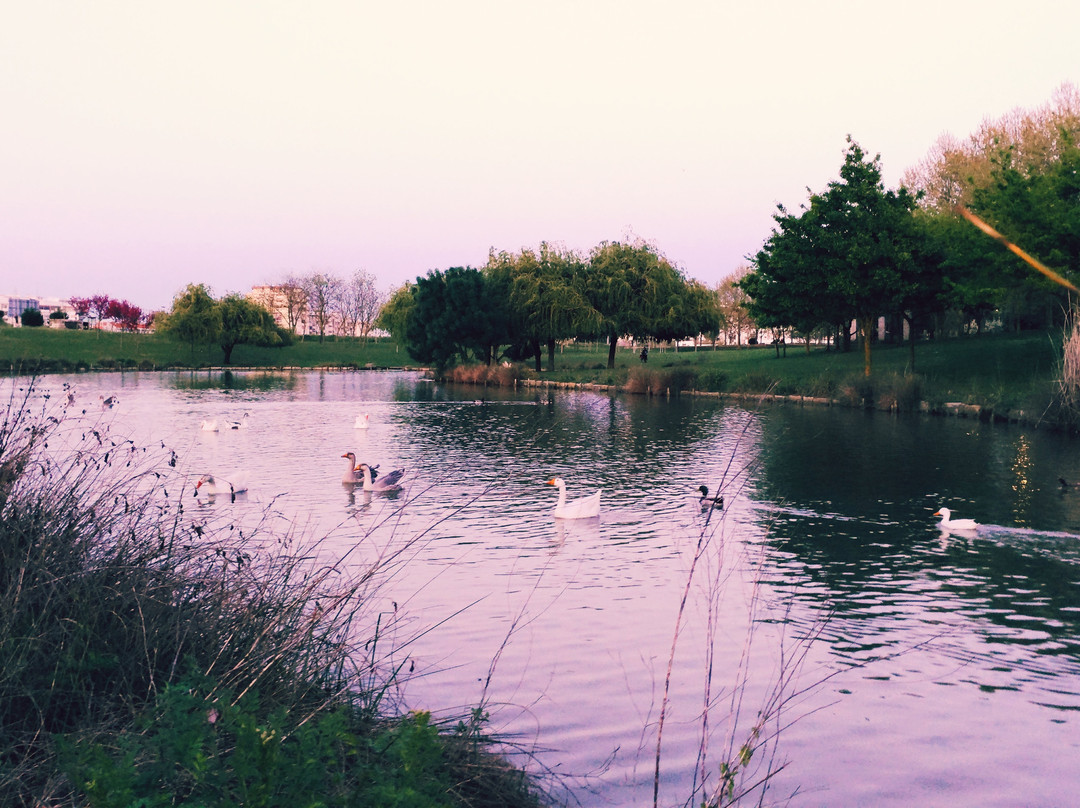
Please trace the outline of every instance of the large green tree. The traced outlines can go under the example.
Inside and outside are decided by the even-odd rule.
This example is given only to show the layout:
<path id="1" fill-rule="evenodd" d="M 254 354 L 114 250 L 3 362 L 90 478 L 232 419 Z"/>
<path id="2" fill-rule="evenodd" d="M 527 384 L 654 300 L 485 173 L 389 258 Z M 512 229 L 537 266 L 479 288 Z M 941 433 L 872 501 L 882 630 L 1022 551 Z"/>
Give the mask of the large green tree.
<path id="1" fill-rule="evenodd" d="M 1013 153 L 1004 154 L 993 172 L 993 183 L 973 193 L 972 207 L 1007 238 L 1074 282 L 1080 274 L 1080 148 L 1076 145 L 1080 134 L 1079 127 L 1076 133 L 1064 132 L 1057 142 L 1054 160 L 1027 166 Z M 1066 289 L 1035 271 L 1020 259 L 980 233 L 981 239 L 990 245 L 995 269 L 1001 285 L 1008 291 L 1003 313 L 1015 327 L 1045 328 L 1060 322 L 1060 317 L 1069 307 Z"/>
<path id="2" fill-rule="evenodd" d="M 270 312 L 262 306 L 238 294 L 230 294 L 216 301 L 207 287 L 201 284 L 189 284 L 174 300 L 172 309 L 162 320 L 161 327 L 164 332 L 189 343 L 193 352 L 196 344 L 218 345 L 224 353 L 223 365 L 230 365 L 233 349 L 240 343 L 267 347 L 282 347 L 292 342 L 288 331 L 276 325 Z"/>
<path id="3" fill-rule="evenodd" d="M 470 267 L 454 267 L 443 272 L 436 270 L 423 277 L 418 277 L 412 293 L 412 306 L 406 321 L 407 350 L 416 361 L 433 364 L 440 372 L 456 361 L 468 361 L 472 358 L 485 362 L 492 361 L 495 346 L 508 342 L 505 301 L 495 294 L 480 271 Z"/>
<path id="4" fill-rule="evenodd" d="M 375 322 L 375 327 L 388 332 L 395 343 L 402 348 L 407 348 L 408 343 L 407 330 L 407 324 L 415 303 L 415 284 L 407 282 L 392 292 L 381 308 Z"/>
<path id="5" fill-rule="evenodd" d="M 915 292 L 917 277 L 913 254 L 916 244 L 916 232 L 913 214 L 916 198 L 902 187 L 897 191 L 887 190 L 883 186 L 880 156 L 869 159 L 858 144 L 850 138 L 839 180 L 830 184 L 820 200 L 823 255 L 830 290 L 849 306 L 857 322 L 864 355 L 864 374 L 870 376 L 872 333 L 876 317 L 901 311 L 904 303 Z"/>
<path id="6" fill-rule="evenodd" d="M 773 217 L 776 224 L 769 238 L 754 259 L 755 268 L 739 281 L 739 286 L 747 295 L 746 305 L 757 326 L 779 331 L 790 328 L 805 336 L 808 351 L 811 333 L 821 325 L 850 319 L 850 313 L 839 298 L 830 290 L 823 262 L 824 256 L 821 197 L 814 197 L 801 214 L 792 214 L 781 204 Z"/>
<path id="7" fill-rule="evenodd" d="M 689 291 L 685 277 L 654 246 L 641 242 L 633 243 L 605 242 L 593 249 L 590 258 L 584 294 L 598 316 L 596 328 L 591 332 L 604 337 L 609 345 L 607 368 L 614 368 L 618 340 L 622 337 L 672 339 L 699 334 L 708 327 L 697 315 L 698 307 L 687 305 L 687 299 L 696 293 Z"/>
<path id="8" fill-rule="evenodd" d="M 217 342 L 224 354 L 223 364 L 227 365 L 231 364 L 232 351 L 238 345 L 252 345 L 262 347 L 282 347 L 291 343 L 291 334 L 285 329 L 277 326 L 271 313 L 264 307 L 238 294 L 230 294 L 218 301 L 217 306 L 220 313 L 221 327 L 218 333 Z"/>
<path id="9" fill-rule="evenodd" d="M 902 187 L 898 192 L 884 189 L 879 155 L 870 160 L 850 136 L 840 177 L 819 194 L 814 194 L 800 216 L 781 208 L 776 216 L 777 228 L 755 259 L 756 270 L 743 281 L 743 288 L 754 298 L 751 309 L 760 324 L 784 324 L 807 331 L 819 322 L 836 322 L 836 318 L 856 320 L 864 354 L 864 374 L 870 376 L 873 327 L 878 316 L 899 313 L 917 291 L 918 273 L 914 257 L 918 235 L 913 216 L 916 198 Z"/>
<path id="10" fill-rule="evenodd" d="M 1076 145 L 1080 140 L 1080 90 L 1073 84 L 1063 84 L 1054 94 L 1049 104 L 1030 110 L 1015 110 L 995 120 L 987 120 L 965 140 L 943 135 L 924 160 L 904 174 L 904 185 L 922 194 L 920 205 L 929 216 L 929 229 L 944 278 L 944 302 L 962 315 L 964 326 L 974 323 L 978 329 L 993 314 L 1011 328 L 1044 327 L 1068 307 L 1060 289 L 958 217 L 956 206 L 965 205 L 1022 248 L 1065 275 L 1077 271 L 1077 184 Z"/>
<path id="11" fill-rule="evenodd" d="M 196 344 L 214 344 L 221 329 L 221 313 L 208 287 L 202 284 L 189 284 L 174 299 L 172 309 L 162 323 L 163 330 L 181 340 L 189 343 L 193 355 Z"/>
<path id="12" fill-rule="evenodd" d="M 504 297 L 508 305 L 508 327 L 512 342 L 510 351 L 517 356 L 533 356 L 537 373 L 541 370 L 542 348 L 547 347 L 549 370 L 554 370 L 556 342 L 596 327 L 599 318 L 585 295 L 585 264 L 577 254 L 542 242 L 539 251 L 524 249 L 518 253 L 490 251 L 485 272 L 496 294 Z"/>

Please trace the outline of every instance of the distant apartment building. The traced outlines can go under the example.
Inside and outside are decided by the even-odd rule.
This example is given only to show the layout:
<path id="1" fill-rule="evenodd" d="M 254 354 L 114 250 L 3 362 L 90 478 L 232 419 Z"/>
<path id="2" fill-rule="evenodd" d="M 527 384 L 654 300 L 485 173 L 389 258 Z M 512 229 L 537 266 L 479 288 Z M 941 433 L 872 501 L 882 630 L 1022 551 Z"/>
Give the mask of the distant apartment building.
<path id="1" fill-rule="evenodd" d="M 67 313 L 69 318 L 73 316 L 73 309 L 68 299 L 49 297 L 30 298 L 11 295 L 0 295 L 0 311 L 4 312 L 5 319 L 9 324 L 20 325 L 23 312 L 29 309 L 36 309 L 40 311 L 47 324 L 62 327 L 57 321 L 49 319 L 51 314 L 58 311 Z"/>
<path id="2" fill-rule="evenodd" d="M 264 307 L 272 314 L 277 325 L 300 335 L 308 333 L 307 306 L 306 294 L 298 286 L 278 285 L 262 285 L 252 287 L 246 298 Z"/>
<path id="3" fill-rule="evenodd" d="M 13 296 L 3 296 L 5 316 L 10 323 L 18 324 L 23 313 L 30 309 L 38 309 L 39 305 L 39 300 L 32 298 L 25 298 Z"/>

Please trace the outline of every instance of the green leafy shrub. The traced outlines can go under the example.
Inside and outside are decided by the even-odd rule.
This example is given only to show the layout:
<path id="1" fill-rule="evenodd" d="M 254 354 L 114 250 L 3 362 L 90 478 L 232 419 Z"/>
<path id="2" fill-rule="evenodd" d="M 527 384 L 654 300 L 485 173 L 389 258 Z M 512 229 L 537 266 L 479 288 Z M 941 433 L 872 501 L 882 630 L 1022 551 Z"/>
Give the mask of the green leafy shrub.
<path id="1" fill-rule="evenodd" d="M 874 383 L 873 378 L 860 374 L 855 374 L 848 377 L 840 385 L 838 391 L 838 397 L 841 403 L 851 407 L 860 407 L 871 408 L 875 407 Z"/>
<path id="2" fill-rule="evenodd" d="M 723 370 L 714 368 L 710 368 L 699 372 L 697 375 L 697 381 L 698 389 L 714 392 L 723 392 L 727 389 L 728 379 L 728 374 Z"/>

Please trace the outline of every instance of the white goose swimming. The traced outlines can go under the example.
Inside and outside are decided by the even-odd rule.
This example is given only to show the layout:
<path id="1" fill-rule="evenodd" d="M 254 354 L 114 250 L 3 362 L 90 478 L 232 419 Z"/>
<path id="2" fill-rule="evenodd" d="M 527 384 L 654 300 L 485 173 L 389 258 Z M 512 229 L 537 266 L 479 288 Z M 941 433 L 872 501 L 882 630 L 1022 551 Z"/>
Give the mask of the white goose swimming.
<path id="1" fill-rule="evenodd" d="M 369 428 L 369 413 L 365 413 L 357 414 L 354 424 L 354 428 L 359 429 L 365 429 Z"/>
<path id="2" fill-rule="evenodd" d="M 201 424 L 201 430 L 208 432 L 219 432 L 218 424 L 216 419 L 213 420 L 203 420 Z"/>
<path id="3" fill-rule="evenodd" d="M 363 490 L 366 491 L 386 493 L 400 491 L 402 487 L 400 481 L 405 473 L 404 469 L 391 470 L 385 474 L 373 477 L 373 468 L 365 463 L 360 463 L 357 468 L 363 476 Z"/>
<path id="4" fill-rule="evenodd" d="M 247 420 L 250 414 L 245 411 L 239 421 L 226 421 L 227 426 L 231 429 L 239 429 L 248 427 Z"/>
<path id="5" fill-rule="evenodd" d="M 228 479 L 210 474 L 206 474 L 200 477 L 195 486 L 195 497 L 199 495 L 199 490 L 205 486 L 207 494 L 211 501 L 219 495 L 223 495 L 227 487 L 231 501 L 235 501 L 236 495 L 248 492 L 248 475 L 244 470 L 229 475 Z"/>
<path id="6" fill-rule="evenodd" d="M 600 503 L 602 490 L 598 490 L 593 494 L 567 503 L 566 498 L 566 484 L 561 478 L 552 478 L 545 483 L 557 487 L 559 491 L 559 498 L 554 511 L 554 517 L 564 519 L 591 518 L 600 515 Z"/>
<path id="7" fill-rule="evenodd" d="M 976 531 L 979 527 L 978 523 L 971 519 L 952 519 L 950 509 L 943 507 L 933 514 L 941 517 L 938 527 L 944 531 Z"/>

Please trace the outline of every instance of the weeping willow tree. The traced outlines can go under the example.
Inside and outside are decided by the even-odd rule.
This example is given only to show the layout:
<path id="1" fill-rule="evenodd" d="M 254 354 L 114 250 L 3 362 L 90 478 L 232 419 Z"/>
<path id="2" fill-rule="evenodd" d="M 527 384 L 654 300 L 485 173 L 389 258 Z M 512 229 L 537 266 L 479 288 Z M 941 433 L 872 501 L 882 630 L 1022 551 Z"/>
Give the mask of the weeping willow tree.
<path id="1" fill-rule="evenodd" d="M 491 282 L 500 288 L 509 304 L 511 331 L 515 343 L 510 350 L 521 356 L 533 356 L 537 373 L 541 370 L 542 348 L 547 349 L 549 371 L 555 370 L 555 347 L 557 342 L 597 328 L 601 319 L 585 294 L 585 264 L 577 253 L 542 242 L 538 252 L 525 248 L 519 253 L 491 251 L 485 270 Z"/>
<path id="2" fill-rule="evenodd" d="M 585 286 L 585 294 L 598 316 L 597 333 L 608 341 L 608 369 L 614 368 L 617 343 L 620 337 L 671 339 L 697 335 L 706 329 L 713 312 L 709 305 L 710 298 L 700 286 L 688 283 L 684 276 L 653 246 L 643 242 L 632 243 L 604 242 L 592 250 Z"/>

